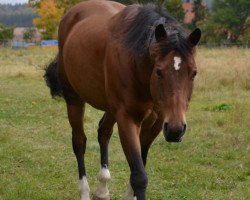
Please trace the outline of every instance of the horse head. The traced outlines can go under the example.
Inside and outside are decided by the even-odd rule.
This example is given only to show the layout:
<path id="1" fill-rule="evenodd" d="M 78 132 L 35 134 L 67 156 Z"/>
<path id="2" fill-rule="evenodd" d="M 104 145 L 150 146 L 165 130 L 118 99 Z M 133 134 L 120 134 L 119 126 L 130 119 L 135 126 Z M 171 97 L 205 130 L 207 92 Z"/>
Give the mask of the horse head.
<path id="1" fill-rule="evenodd" d="M 197 73 L 197 70 L 194 58 L 195 47 L 199 41 L 201 36 L 201 32 L 200 29 L 196 29 L 189 35 L 184 35 L 179 31 L 167 31 L 163 24 L 161 24 L 155 27 L 155 40 L 151 52 L 154 56 L 154 65 L 150 83 L 150 88 L 151 94 L 155 102 L 158 106 L 160 114 L 163 119 L 163 131 L 165 138 L 168 142 L 180 142 L 186 130 L 186 121 L 185 114 L 187 110 L 189 101 L 190 101 L 193 89 L 194 79 Z"/>

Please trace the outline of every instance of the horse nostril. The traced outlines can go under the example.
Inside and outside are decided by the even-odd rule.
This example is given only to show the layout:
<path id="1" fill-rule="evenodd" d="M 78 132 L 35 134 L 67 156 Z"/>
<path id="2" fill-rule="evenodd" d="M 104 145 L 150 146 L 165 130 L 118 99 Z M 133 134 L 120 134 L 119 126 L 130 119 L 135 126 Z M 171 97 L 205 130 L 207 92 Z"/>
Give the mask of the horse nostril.
<path id="1" fill-rule="evenodd" d="M 164 123 L 164 128 L 163 126 L 164 131 L 168 132 L 167 131 L 168 127 L 168 123 Z"/>
<path id="2" fill-rule="evenodd" d="M 185 133 L 187 125 L 185 123 L 183 126 L 183 133 Z"/>

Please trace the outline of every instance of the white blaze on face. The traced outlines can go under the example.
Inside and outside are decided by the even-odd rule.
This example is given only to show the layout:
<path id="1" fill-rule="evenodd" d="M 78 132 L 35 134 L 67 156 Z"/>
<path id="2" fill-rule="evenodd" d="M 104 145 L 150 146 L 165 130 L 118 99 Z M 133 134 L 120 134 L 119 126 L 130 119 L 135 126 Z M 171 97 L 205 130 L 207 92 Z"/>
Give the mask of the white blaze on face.
<path id="1" fill-rule="evenodd" d="M 180 65 L 182 61 L 180 57 L 175 56 L 174 59 L 174 66 L 175 70 L 179 71 L 177 70 L 179 70 L 181 66 Z"/>

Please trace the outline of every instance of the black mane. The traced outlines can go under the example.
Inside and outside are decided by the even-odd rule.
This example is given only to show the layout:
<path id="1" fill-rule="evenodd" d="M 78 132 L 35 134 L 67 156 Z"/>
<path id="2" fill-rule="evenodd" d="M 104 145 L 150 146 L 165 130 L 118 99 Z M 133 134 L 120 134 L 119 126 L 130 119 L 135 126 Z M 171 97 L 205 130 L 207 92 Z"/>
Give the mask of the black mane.
<path id="1" fill-rule="evenodd" d="M 135 53 L 139 55 L 145 55 L 148 51 L 150 46 L 155 40 L 154 31 L 155 33 L 155 27 L 160 24 L 163 24 L 167 33 L 167 39 L 159 43 L 160 50 L 161 56 L 164 56 L 170 52 L 174 50 L 178 52 L 185 57 L 189 55 L 192 51 L 192 45 L 188 42 L 187 38 L 187 34 L 181 26 L 175 19 L 170 16 L 164 8 L 160 8 L 155 5 L 151 4 L 146 4 L 148 5 L 138 6 L 137 10 L 137 14 L 133 18 L 127 26 L 125 33 L 125 37 L 124 41 L 125 45 Z"/>

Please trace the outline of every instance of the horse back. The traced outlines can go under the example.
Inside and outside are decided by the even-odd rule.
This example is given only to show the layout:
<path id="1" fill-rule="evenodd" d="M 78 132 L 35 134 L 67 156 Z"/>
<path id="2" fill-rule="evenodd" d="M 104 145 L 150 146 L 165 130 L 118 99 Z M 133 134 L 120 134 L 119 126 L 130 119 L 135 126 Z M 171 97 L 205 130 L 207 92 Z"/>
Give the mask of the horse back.
<path id="1" fill-rule="evenodd" d="M 115 2 L 98 0 L 94 0 L 81 3 L 70 9 L 63 18 L 60 24 L 59 31 L 59 77 L 63 85 L 71 94 L 74 93 L 84 101 L 99 109 L 105 110 L 107 106 L 105 87 L 105 79 L 103 71 L 105 52 L 105 48 L 108 35 L 107 25 L 110 19 L 117 13 L 124 8 L 124 5 Z"/>
<path id="2" fill-rule="evenodd" d="M 59 25 L 58 37 L 59 39 L 59 48 L 62 48 L 69 34 L 74 26 L 75 25 L 79 22 L 91 16 L 100 14 L 106 16 L 104 15 L 115 13 L 124 7 L 125 6 L 121 4 L 116 2 L 101 0 L 91 0 L 89 1 L 80 3 L 71 8 L 64 16 L 61 21 Z"/>

